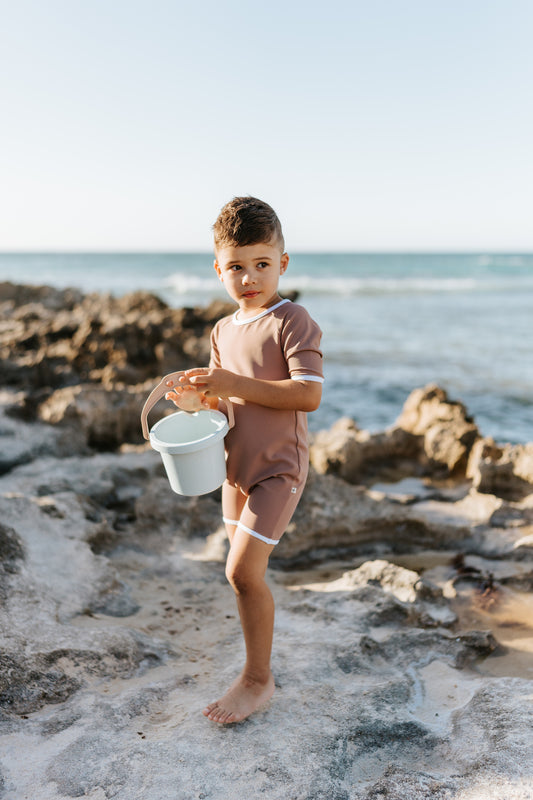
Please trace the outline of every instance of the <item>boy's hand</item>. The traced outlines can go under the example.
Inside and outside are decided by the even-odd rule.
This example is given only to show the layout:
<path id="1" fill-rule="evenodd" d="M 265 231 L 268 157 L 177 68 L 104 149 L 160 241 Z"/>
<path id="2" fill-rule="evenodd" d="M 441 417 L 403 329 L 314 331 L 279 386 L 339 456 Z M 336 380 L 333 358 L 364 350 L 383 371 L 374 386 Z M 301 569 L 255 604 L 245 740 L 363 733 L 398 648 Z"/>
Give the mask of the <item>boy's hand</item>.
<path id="1" fill-rule="evenodd" d="M 188 385 L 181 387 L 177 387 L 165 394 L 165 399 L 170 400 L 180 409 L 189 412 L 195 412 L 204 408 L 211 408 L 204 393 L 199 391 L 192 386 Z"/>
<path id="2" fill-rule="evenodd" d="M 184 372 L 179 379 L 179 383 L 188 385 L 202 392 L 208 401 L 215 402 L 216 398 L 238 398 L 267 407 L 276 409 L 297 410 L 306 412 L 316 410 L 320 403 L 322 388 L 321 383 L 289 378 L 281 380 L 265 380 L 243 376 L 221 368 L 195 368 Z"/>
<path id="3" fill-rule="evenodd" d="M 184 374 L 178 379 L 182 383 L 186 383 L 202 392 L 207 397 L 218 397 L 224 399 L 234 396 L 238 396 L 237 383 L 239 377 L 230 371 L 219 368 L 195 368 L 184 372 Z"/>

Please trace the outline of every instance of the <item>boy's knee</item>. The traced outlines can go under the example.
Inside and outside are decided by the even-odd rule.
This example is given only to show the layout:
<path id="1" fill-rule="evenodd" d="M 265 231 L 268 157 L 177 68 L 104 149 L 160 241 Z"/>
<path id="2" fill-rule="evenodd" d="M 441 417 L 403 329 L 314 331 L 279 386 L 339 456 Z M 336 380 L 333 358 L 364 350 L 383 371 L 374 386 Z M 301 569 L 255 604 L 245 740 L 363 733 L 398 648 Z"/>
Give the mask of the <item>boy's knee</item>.
<path id="1" fill-rule="evenodd" d="M 245 594 L 253 589 L 258 584 L 258 576 L 249 570 L 245 564 L 241 563 L 232 564 L 230 561 L 226 567 L 226 578 L 236 593 L 237 594 Z"/>

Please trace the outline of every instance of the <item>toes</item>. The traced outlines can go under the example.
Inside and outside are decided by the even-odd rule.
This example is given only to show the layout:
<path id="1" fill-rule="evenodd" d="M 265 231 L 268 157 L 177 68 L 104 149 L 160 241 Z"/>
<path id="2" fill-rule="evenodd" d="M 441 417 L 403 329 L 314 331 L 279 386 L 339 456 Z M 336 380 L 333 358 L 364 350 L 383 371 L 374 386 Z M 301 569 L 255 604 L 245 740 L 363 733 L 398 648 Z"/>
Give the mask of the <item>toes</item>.
<path id="1" fill-rule="evenodd" d="M 202 712 L 210 720 L 220 724 L 232 723 L 237 721 L 236 715 L 232 712 L 227 710 L 215 703 L 214 703 L 207 706 Z"/>

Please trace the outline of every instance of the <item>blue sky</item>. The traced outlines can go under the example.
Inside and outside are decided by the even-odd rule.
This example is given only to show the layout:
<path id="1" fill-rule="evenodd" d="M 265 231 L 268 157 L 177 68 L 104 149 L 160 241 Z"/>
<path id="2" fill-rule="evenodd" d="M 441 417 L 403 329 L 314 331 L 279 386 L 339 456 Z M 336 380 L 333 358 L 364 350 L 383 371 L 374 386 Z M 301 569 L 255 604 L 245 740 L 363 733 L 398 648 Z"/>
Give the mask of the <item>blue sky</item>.
<path id="1" fill-rule="evenodd" d="M 153 0 L 1 0 L 0 63 L 3 79 L 0 89 L 0 250 L 210 250 L 212 223 L 223 203 L 236 194 L 254 194 L 272 203 L 282 220 L 289 250 L 533 251 L 533 3 L 529 0 L 396 0 L 254 3 L 235 0 L 196 3 Z"/>

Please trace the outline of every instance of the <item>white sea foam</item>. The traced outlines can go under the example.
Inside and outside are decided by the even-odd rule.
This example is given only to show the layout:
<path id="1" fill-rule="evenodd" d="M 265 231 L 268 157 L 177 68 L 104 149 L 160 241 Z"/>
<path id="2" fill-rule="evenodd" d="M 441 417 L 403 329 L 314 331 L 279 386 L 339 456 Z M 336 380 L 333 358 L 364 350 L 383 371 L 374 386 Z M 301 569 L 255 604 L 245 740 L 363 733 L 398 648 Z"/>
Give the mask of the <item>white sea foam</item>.
<path id="1" fill-rule="evenodd" d="M 347 275 L 341 277 L 304 275 L 292 272 L 285 275 L 280 285 L 281 291 L 296 290 L 306 294 L 337 295 L 343 296 L 393 294 L 460 293 L 479 291 L 496 292 L 523 288 L 529 290 L 533 289 L 533 276 L 501 278 L 449 277 L 408 277 L 404 278 L 390 277 L 354 277 Z M 224 294 L 223 286 L 215 277 L 209 278 L 195 274 L 176 272 L 164 279 L 164 286 L 183 298 L 189 294 L 196 295 L 200 293 L 211 294 Z"/>
<path id="2" fill-rule="evenodd" d="M 476 290 L 478 283 L 475 279 L 469 278 L 359 278 L 352 277 L 334 278 L 322 278 L 288 275 L 285 279 L 285 285 L 303 292 L 346 295 L 383 294 L 441 292 L 460 292 Z"/>
<path id="3" fill-rule="evenodd" d="M 179 295 L 184 295 L 191 293 L 205 292 L 210 293 L 224 292 L 221 282 L 216 277 L 210 278 L 187 273 L 175 272 L 164 279 L 163 284 L 166 288 L 170 288 Z"/>

